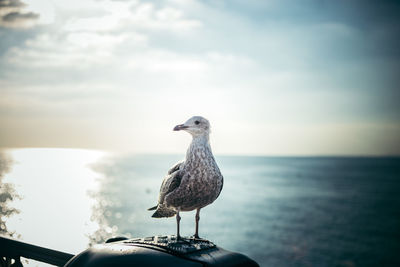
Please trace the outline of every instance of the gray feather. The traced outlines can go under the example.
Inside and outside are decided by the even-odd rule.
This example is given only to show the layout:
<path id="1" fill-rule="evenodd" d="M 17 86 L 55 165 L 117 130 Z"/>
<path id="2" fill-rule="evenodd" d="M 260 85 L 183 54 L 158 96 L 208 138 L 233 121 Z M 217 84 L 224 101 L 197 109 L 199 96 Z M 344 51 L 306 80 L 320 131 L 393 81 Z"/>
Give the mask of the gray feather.
<path id="1" fill-rule="evenodd" d="M 163 205 L 159 205 L 157 208 L 157 210 L 153 213 L 152 217 L 157 218 L 167 217 L 171 217 L 175 215 L 176 213 L 176 211 L 168 208 Z"/>
<path id="2" fill-rule="evenodd" d="M 210 125 L 206 119 L 197 116 L 190 119 L 184 124 L 185 128 L 176 128 L 179 129 L 184 129 L 191 134 L 193 138 L 186 155 L 185 160 L 177 163 L 169 170 L 161 185 L 157 207 L 153 217 L 169 217 L 175 215 L 177 211 L 189 211 L 202 208 L 212 203 L 218 198 L 223 186 L 223 177 L 213 156 L 209 142 Z"/>
<path id="3" fill-rule="evenodd" d="M 212 203 L 219 195 L 223 186 L 223 178 L 212 154 L 210 146 L 208 141 L 208 137 L 199 137 L 194 138 L 188 150 L 185 161 L 179 172 L 181 179 L 178 187 L 173 186 L 174 190 L 164 190 L 162 196 L 162 203 L 169 207 L 173 207 L 182 211 L 190 211 L 195 209 L 204 207 Z"/>
<path id="4" fill-rule="evenodd" d="M 164 201 L 165 195 L 166 195 L 178 188 L 181 182 L 180 167 L 183 166 L 184 161 L 181 161 L 177 163 L 168 171 L 168 174 L 164 179 L 160 188 L 160 192 L 159 196 L 158 205 L 148 209 L 149 211 L 152 210 L 156 210 L 156 212 L 151 216 L 157 218 L 166 217 L 170 217 L 175 216 L 176 212 L 174 209 L 168 208 L 164 205 Z"/>
<path id="5" fill-rule="evenodd" d="M 184 162 L 184 160 L 178 162 L 173 166 L 172 166 L 168 172 L 168 174 L 171 174 L 179 170 L 183 164 Z"/>

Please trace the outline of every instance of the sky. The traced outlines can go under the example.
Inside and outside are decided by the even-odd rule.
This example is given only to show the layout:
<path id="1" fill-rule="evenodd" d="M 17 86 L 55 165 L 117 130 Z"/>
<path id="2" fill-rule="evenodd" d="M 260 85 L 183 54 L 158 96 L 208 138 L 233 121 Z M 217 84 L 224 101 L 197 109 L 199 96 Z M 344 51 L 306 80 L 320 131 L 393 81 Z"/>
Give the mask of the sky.
<path id="1" fill-rule="evenodd" d="M 81 148 L 140 153 L 183 153 L 191 139 L 188 134 L 171 130 L 195 114 L 209 118 L 212 128 L 211 141 L 214 153 L 220 154 L 273 155 L 400 155 L 400 16 L 400 1 L 312 0 L 297 1 L 279 0 L 264 1 L 214 0 L 118 1 L 0 0 L 0 148 L 49 147 Z"/>

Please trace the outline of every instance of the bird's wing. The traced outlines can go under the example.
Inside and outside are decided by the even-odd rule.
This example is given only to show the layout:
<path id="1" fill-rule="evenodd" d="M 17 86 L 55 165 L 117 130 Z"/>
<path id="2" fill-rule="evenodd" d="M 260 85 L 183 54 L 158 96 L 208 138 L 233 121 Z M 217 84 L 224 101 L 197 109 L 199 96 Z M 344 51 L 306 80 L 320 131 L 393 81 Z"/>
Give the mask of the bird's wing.
<path id="1" fill-rule="evenodd" d="M 165 177 L 163 181 L 160 189 L 159 200 L 159 204 L 163 204 L 165 196 L 179 187 L 180 184 L 182 179 L 181 168 L 183 165 L 184 161 L 181 161 L 176 164 L 168 171 L 168 175 Z"/>
<path id="2" fill-rule="evenodd" d="M 181 168 L 182 165 L 183 167 L 184 160 L 178 162 L 169 169 L 168 174 L 171 174 L 177 171 Z"/>

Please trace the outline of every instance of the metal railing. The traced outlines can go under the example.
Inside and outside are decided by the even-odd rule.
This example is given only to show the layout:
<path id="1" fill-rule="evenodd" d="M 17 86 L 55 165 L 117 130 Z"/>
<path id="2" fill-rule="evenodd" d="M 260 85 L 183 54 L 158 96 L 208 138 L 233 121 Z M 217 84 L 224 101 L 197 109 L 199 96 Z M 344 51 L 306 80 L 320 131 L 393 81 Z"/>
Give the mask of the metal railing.
<path id="1" fill-rule="evenodd" d="M 0 236 L 0 267 L 11 266 L 22 266 L 20 259 L 21 257 L 38 261 L 58 266 L 64 266 L 74 255 L 67 253 L 38 246 L 15 240 L 11 238 L 3 236 Z"/>

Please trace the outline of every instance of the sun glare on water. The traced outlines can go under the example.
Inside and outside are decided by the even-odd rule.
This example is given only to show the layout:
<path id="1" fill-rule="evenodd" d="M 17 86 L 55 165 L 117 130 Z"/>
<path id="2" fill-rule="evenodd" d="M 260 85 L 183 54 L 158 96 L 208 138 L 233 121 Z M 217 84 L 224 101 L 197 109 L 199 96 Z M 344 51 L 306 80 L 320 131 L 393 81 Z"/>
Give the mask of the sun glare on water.
<path id="1" fill-rule="evenodd" d="M 8 151 L 14 161 L 11 170 L 5 177 L 5 182 L 13 183 L 21 199 L 11 204 L 19 210 L 20 214 L 10 217 L 7 223 L 9 229 L 16 231 L 23 241 L 34 244 L 71 253 L 77 253 L 85 249 L 88 243 L 87 235 L 96 230 L 96 224 L 90 221 L 91 211 L 94 201 L 88 194 L 96 190 L 96 179 L 100 175 L 91 170 L 90 166 L 106 154 L 99 151 L 75 149 L 42 148 L 38 149 L 20 149 Z"/>

